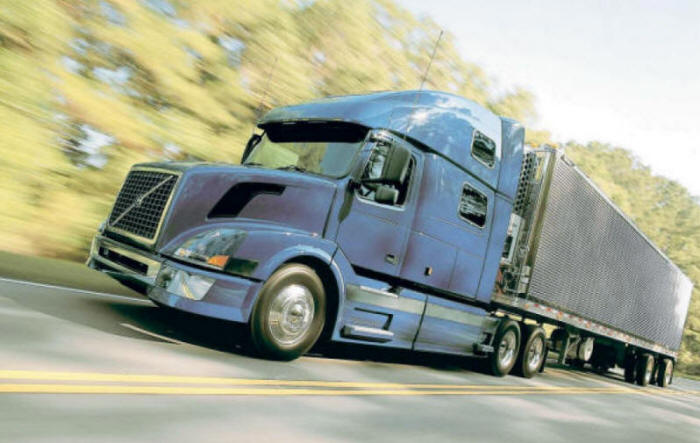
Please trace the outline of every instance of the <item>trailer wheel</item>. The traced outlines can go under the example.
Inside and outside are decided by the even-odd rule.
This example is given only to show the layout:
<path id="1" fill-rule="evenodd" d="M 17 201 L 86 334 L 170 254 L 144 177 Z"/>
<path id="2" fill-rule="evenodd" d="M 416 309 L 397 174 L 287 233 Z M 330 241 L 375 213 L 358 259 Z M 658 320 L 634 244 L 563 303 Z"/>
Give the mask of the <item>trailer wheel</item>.
<path id="1" fill-rule="evenodd" d="M 515 364 L 518 355 L 520 344 L 520 329 L 518 323 L 504 317 L 500 324 L 494 338 L 494 351 L 489 355 L 491 373 L 496 376 L 502 377 L 509 373 Z"/>
<path id="2" fill-rule="evenodd" d="M 629 353 L 625 356 L 624 365 L 624 377 L 626 382 L 631 383 L 635 383 L 637 376 L 637 360 L 634 354 Z"/>
<path id="3" fill-rule="evenodd" d="M 326 298 L 322 282 L 316 273 L 309 267 L 301 264 L 288 264 L 277 270 L 264 284 L 252 313 L 250 322 L 252 343 L 257 351 L 264 357 L 281 360 L 292 360 L 307 352 L 319 338 L 325 322 Z"/>
<path id="4" fill-rule="evenodd" d="M 544 329 L 536 325 L 525 325 L 522 329 L 524 343 L 520 350 L 514 369 L 518 375 L 527 378 L 532 378 L 540 369 L 544 362 L 546 351 L 546 342 Z"/>
<path id="5" fill-rule="evenodd" d="M 640 356 L 637 360 L 636 381 L 638 385 L 643 386 L 647 386 L 651 380 L 654 370 L 654 359 L 651 354 L 645 353 Z"/>
<path id="6" fill-rule="evenodd" d="M 658 365 L 657 374 L 657 378 L 656 382 L 658 386 L 662 387 L 666 387 L 671 384 L 673 372 L 673 360 L 666 358 L 664 358 L 659 361 Z"/>

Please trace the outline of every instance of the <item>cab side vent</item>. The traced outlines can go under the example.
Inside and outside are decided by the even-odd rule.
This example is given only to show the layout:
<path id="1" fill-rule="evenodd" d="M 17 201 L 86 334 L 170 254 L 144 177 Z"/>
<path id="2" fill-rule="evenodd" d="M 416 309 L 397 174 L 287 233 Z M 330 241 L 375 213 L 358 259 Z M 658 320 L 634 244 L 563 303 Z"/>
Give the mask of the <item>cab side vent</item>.
<path id="1" fill-rule="evenodd" d="M 263 194 L 281 195 L 285 188 L 284 186 L 271 183 L 263 183 L 247 182 L 245 183 L 239 183 L 235 185 L 228 191 L 224 195 L 209 213 L 208 218 L 229 218 L 236 217 L 247 204 L 257 196 Z"/>
<path id="2" fill-rule="evenodd" d="M 524 156 L 520 175 L 518 188 L 514 204 L 513 212 L 523 217 L 524 215 L 530 193 L 530 189 L 537 167 L 537 159 L 534 152 L 530 152 Z"/>

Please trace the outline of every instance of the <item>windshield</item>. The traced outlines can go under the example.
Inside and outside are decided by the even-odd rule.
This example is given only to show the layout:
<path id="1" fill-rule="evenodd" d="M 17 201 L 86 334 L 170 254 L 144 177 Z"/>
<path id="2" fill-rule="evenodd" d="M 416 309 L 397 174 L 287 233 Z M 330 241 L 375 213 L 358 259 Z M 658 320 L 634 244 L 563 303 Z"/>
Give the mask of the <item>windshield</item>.
<path id="1" fill-rule="evenodd" d="M 243 165 L 259 166 L 276 169 L 286 169 L 312 173 L 337 178 L 344 176 L 348 173 L 356 155 L 362 147 L 367 130 L 355 125 L 323 123 L 298 123 L 294 124 L 277 124 L 266 128 L 265 134 L 246 159 Z"/>

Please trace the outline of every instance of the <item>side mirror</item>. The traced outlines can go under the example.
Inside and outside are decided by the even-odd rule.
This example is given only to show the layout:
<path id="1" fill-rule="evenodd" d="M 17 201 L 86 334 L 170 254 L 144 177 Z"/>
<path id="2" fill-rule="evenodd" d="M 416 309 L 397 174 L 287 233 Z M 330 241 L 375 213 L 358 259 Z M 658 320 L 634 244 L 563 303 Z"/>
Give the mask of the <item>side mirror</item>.
<path id="1" fill-rule="evenodd" d="M 252 134 L 246 145 L 241 159 L 241 163 L 244 163 L 250 154 L 253 149 L 261 140 L 262 139 L 262 135 L 256 134 Z"/>
<path id="2" fill-rule="evenodd" d="M 390 148 L 382 170 L 380 182 L 399 186 L 405 181 L 411 157 L 410 149 L 397 144 L 392 144 Z"/>
<path id="3" fill-rule="evenodd" d="M 399 192 L 398 190 L 386 185 L 379 185 L 375 192 L 374 199 L 376 203 L 394 205 L 398 202 Z"/>

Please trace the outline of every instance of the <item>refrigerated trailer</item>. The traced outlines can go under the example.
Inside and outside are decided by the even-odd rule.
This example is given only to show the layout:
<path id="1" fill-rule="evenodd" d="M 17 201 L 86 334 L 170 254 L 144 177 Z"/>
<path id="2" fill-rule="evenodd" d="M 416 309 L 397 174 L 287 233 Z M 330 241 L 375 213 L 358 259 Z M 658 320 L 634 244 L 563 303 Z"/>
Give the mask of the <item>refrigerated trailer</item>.
<path id="1" fill-rule="evenodd" d="M 328 98 L 309 103 L 273 109 L 258 122 L 258 130 L 247 143 L 239 166 L 218 163 L 174 162 L 136 164 L 128 174 L 110 214 L 94 239 L 87 264 L 146 294 L 158 305 L 248 325 L 251 344 L 264 357 L 293 360 L 319 342 L 344 342 L 428 352 L 483 357 L 493 375 L 518 374 L 529 378 L 543 369 L 549 351 L 555 352 L 562 364 L 591 365 L 599 370 L 622 367 L 629 382 L 667 386 L 671 381 L 692 290 L 690 281 L 560 150 L 525 147 L 523 126 L 459 96 L 433 91 L 405 91 Z"/>

